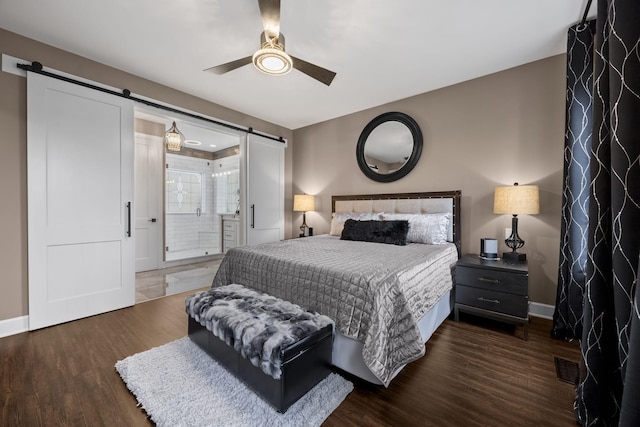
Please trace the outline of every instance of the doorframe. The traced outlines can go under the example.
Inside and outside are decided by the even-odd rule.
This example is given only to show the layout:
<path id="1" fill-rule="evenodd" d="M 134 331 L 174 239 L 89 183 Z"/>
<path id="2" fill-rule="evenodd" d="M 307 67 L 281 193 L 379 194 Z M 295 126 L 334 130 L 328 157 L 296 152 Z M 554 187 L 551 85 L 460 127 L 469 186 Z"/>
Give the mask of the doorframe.
<path id="1" fill-rule="evenodd" d="M 131 96 L 129 91 L 80 76 L 45 66 L 41 69 L 48 73 L 53 73 L 49 77 L 63 80 L 116 96 L 126 97 L 133 101 L 134 105 L 133 120 L 139 111 L 160 117 L 178 117 L 192 122 L 204 124 L 214 130 L 227 129 L 223 126 L 229 126 L 228 132 L 233 128 L 239 136 L 241 151 L 241 161 L 244 156 L 242 140 L 246 141 L 247 135 L 251 133 L 283 143 L 287 146 L 287 139 L 270 133 L 257 133 L 250 127 L 244 128 L 231 122 L 218 119 L 213 116 L 193 110 L 185 109 L 178 110 L 178 106 L 152 98 L 139 95 L 137 97 Z M 2 71 L 24 77 L 28 74 L 27 70 L 31 61 L 2 53 Z M 175 264 L 173 262 L 166 264 L 164 251 L 165 233 L 163 225 L 162 248 L 162 269 Z M 164 219 L 165 193 L 163 184 L 163 221 Z M 241 198 L 247 191 L 241 186 Z M 132 258 L 135 264 L 135 252 Z M 244 170 L 241 163 L 240 170 Z"/>
<path id="2" fill-rule="evenodd" d="M 246 145 L 244 145 L 248 135 L 245 131 L 232 129 L 203 120 L 193 116 L 189 116 L 190 112 L 186 111 L 185 113 L 164 111 L 147 105 L 135 103 L 134 118 L 139 118 L 157 123 L 164 123 L 167 129 L 172 121 L 179 120 L 193 126 L 205 128 L 210 131 L 220 132 L 221 134 L 237 136 L 239 149 L 240 150 L 239 157 L 241 204 L 243 203 L 243 195 L 247 190 L 242 188 L 243 172 L 242 160 L 245 156 Z M 193 262 L 193 258 L 189 258 L 166 261 L 166 247 L 167 243 L 166 234 L 166 184 L 167 152 L 163 143 L 162 154 L 162 171 L 163 176 L 162 193 L 162 245 L 161 249 L 162 255 L 161 264 L 161 268 L 166 268 L 185 264 Z M 278 140 L 274 136 L 265 134 L 267 136 L 257 135 L 266 138 L 272 138 L 275 143 L 287 145 L 286 139 L 283 143 Z M 206 259 L 209 257 L 214 258 L 222 254 L 214 254 L 198 258 Z M 206 119 L 208 116 L 201 115 Z"/>

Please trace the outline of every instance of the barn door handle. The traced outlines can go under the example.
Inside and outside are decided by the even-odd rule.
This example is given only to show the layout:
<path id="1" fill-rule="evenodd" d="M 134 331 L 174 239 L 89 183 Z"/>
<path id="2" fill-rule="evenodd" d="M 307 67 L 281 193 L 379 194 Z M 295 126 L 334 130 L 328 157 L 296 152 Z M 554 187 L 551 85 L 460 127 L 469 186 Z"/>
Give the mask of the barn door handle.
<path id="1" fill-rule="evenodd" d="M 126 206 L 127 210 L 127 226 L 126 235 L 127 237 L 131 237 L 131 202 L 127 202 Z"/>
<path id="2" fill-rule="evenodd" d="M 251 207 L 251 227 L 252 229 L 255 228 L 255 204 L 252 204 Z"/>

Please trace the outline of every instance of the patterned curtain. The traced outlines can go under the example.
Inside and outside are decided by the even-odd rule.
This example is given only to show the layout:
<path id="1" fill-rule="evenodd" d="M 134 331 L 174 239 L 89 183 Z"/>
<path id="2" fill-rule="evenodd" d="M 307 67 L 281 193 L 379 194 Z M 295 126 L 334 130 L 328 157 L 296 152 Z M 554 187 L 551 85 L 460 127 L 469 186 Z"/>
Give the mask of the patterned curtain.
<path id="1" fill-rule="evenodd" d="M 564 182 L 561 227 L 561 243 L 557 295 L 553 323 L 552 336 L 561 339 L 580 339 L 582 332 L 583 298 L 586 280 L 587 242 L 589 223 L 589 185 L 590 181 L 589 164 L 592 130 L 592 107 L 594 36 L 597 23 L 593 20 L 572 26 L 568 32 L 567 60 L 566 120 L 564 159 Z"/>
<path id="2" fill-rule="evenodd" d="M 636 291 L 640 245 L 640 96 L 640 2 L 625 0 L 599 0 L 598 4 L 597 27 L 595 39 L 593 131 L 590 166 L 591 179 L 590 190 L 587 272 L 581 345 L 585 373 L 578 388 L 575 404 L 576 417 L 579 423 L 586 426 L 640 426 L 639 359 L 640 324 Z"/>

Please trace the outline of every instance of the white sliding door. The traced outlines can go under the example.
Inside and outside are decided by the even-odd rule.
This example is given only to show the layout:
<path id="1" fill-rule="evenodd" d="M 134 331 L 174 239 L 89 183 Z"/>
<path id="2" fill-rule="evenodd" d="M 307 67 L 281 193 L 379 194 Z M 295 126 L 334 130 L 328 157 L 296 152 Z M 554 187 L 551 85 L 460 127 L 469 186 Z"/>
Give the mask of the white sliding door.
<path id="1" fill-rule="evenodd" d="M 284 240 L 284 143 L 255 135 L 249 134 L 247 139 L 246 160 L 247 193 L 246 214 L 246 244 L 255 244 Z"/>
<path id="2" fill-rule="evenodd" d="M 29 330 L 36 329 L 132 305 L 135 301 L 135 275 L 134 270 L 135 248 L 131 224 L 133 217 L 133 162 L 134 158 L 133 101 L 28 72 L 28 144 L 27 148 L 28 170 L 29 314 Z"/>

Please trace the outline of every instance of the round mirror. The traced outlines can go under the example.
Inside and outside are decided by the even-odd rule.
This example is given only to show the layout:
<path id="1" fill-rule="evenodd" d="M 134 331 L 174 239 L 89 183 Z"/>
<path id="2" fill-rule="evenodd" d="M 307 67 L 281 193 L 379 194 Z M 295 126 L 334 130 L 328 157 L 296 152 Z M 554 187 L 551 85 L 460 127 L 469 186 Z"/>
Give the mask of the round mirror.
<path id="1" fill-rule="evenodd" d="M 398 112 L 387 112 L 373 119 L 363 130 L 358 141 L 356 153 L 358 164 L 363 173 L 372 180 L 379 182 L 390 182 L 400 179 L 409 173 L 417 163 L 421 155 L 423 140 L 421 131 L 417 123 L 408 115 Z"/>

